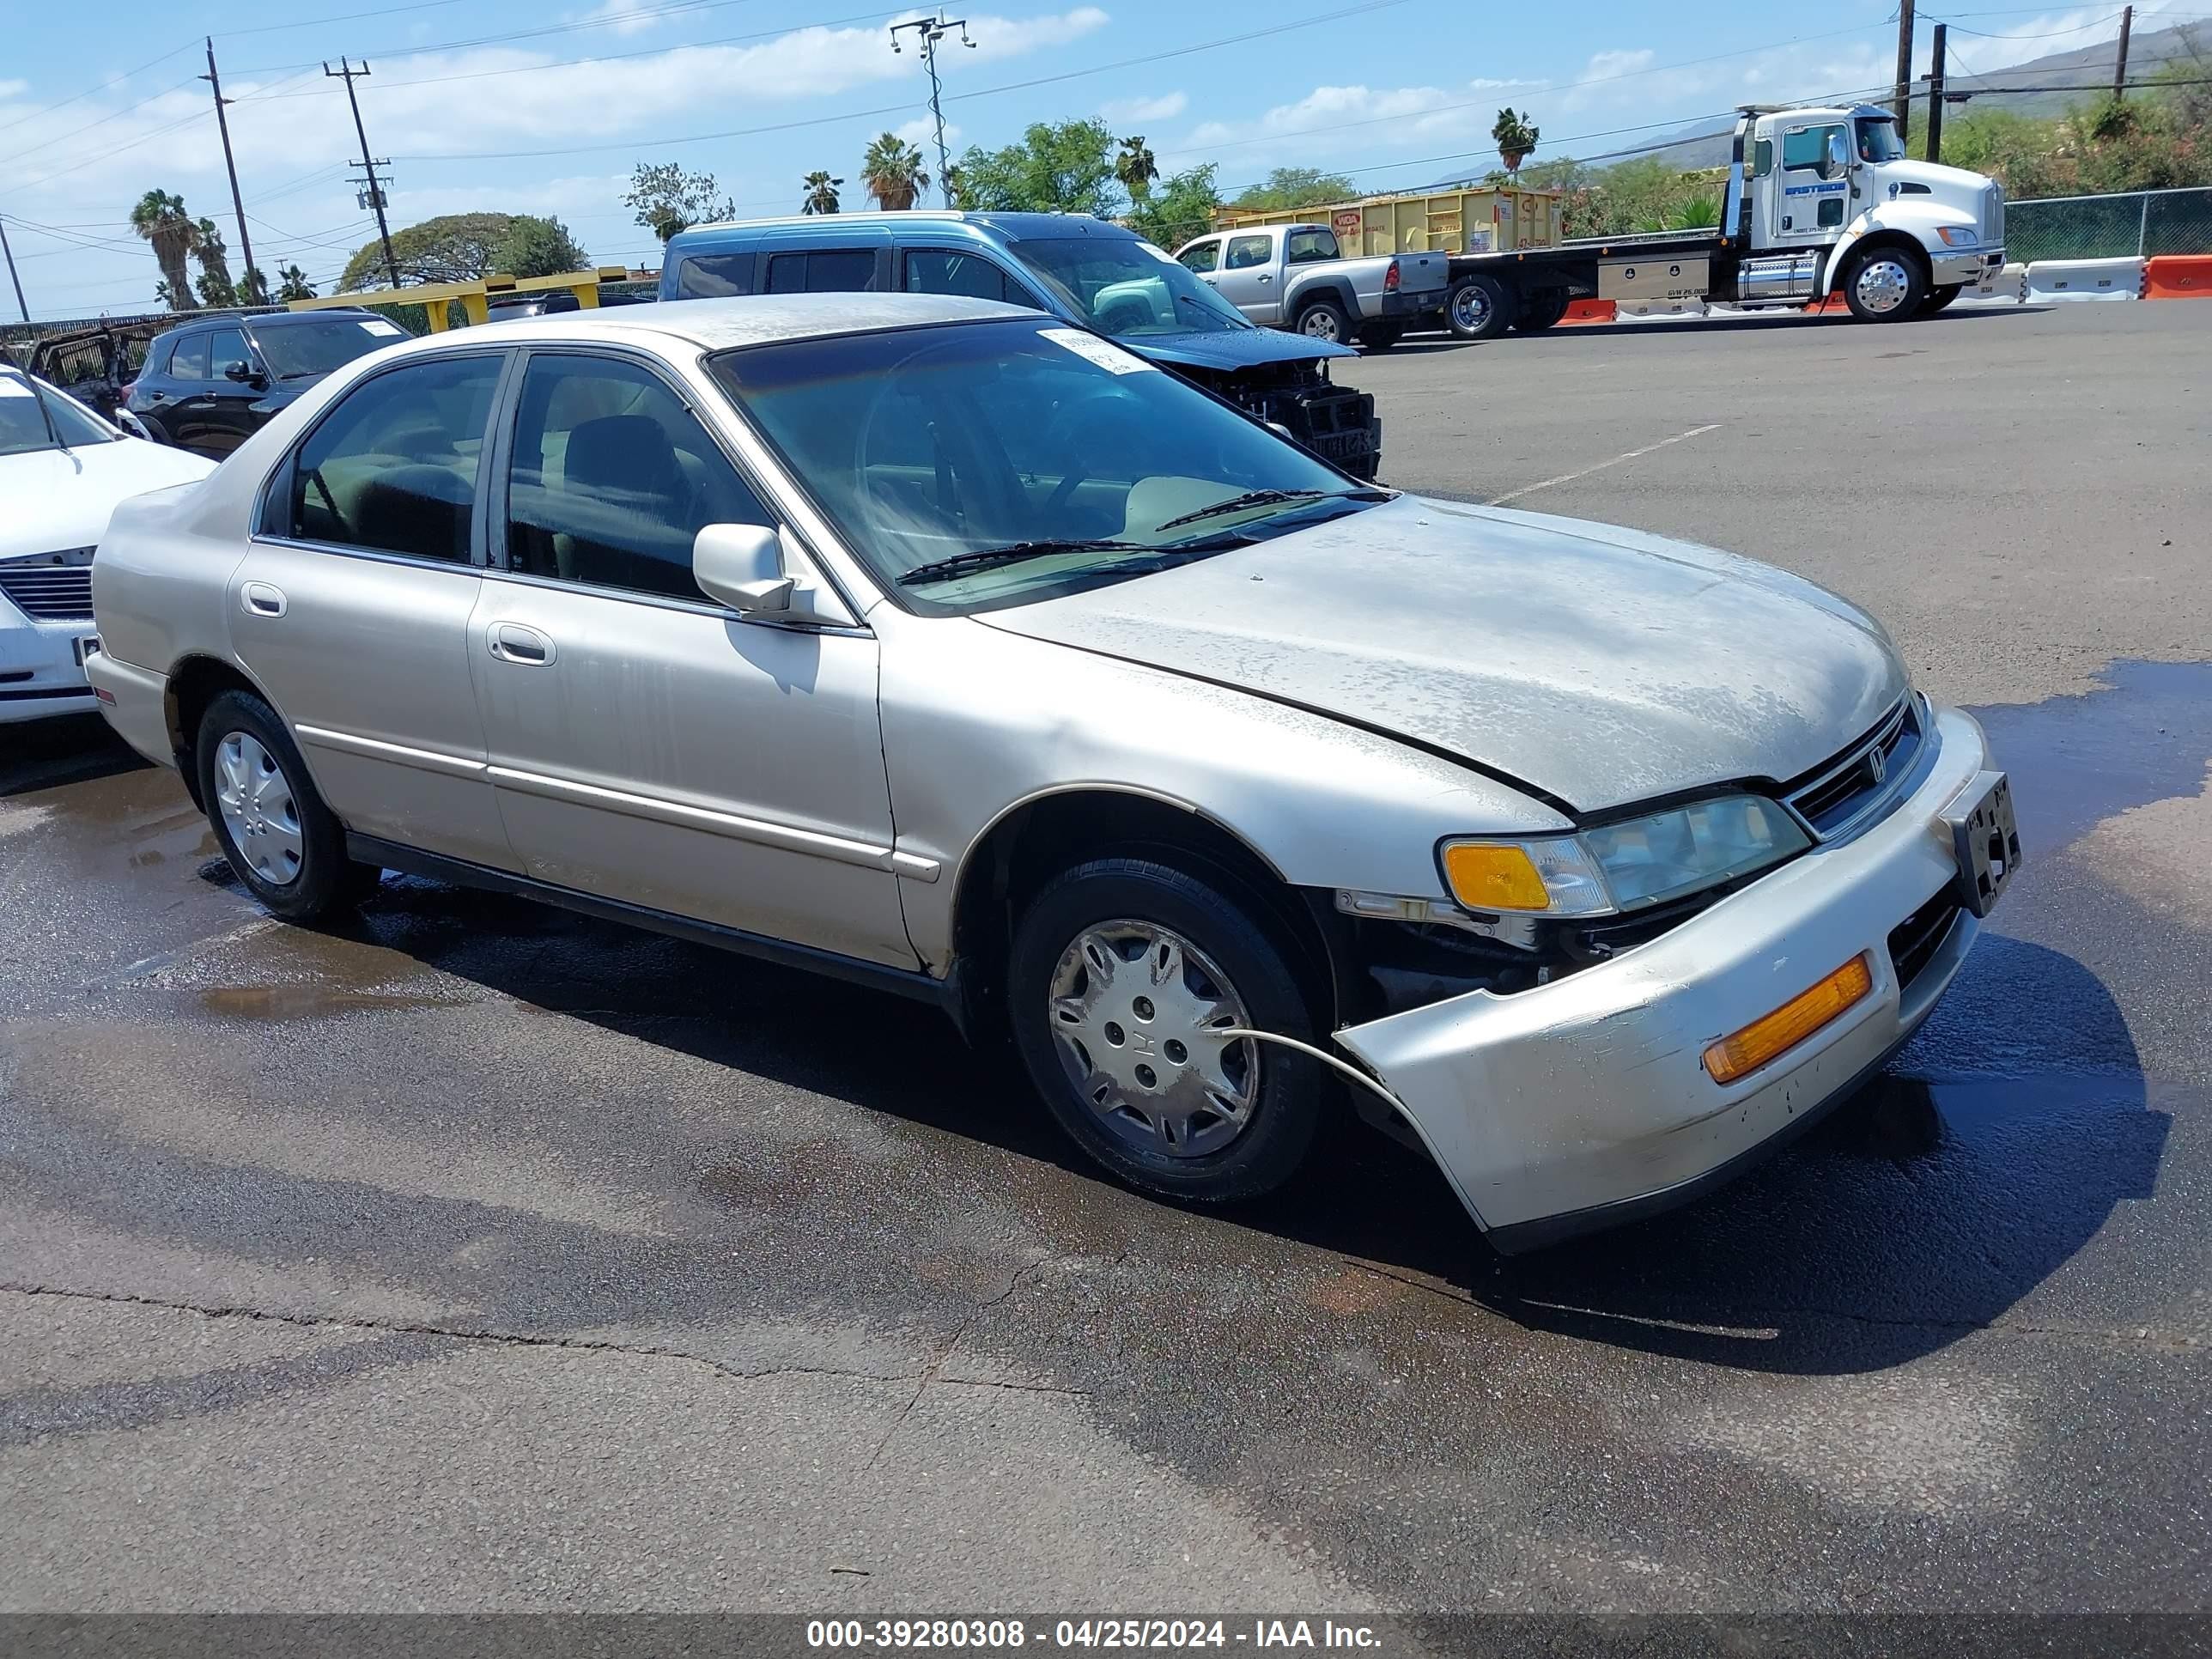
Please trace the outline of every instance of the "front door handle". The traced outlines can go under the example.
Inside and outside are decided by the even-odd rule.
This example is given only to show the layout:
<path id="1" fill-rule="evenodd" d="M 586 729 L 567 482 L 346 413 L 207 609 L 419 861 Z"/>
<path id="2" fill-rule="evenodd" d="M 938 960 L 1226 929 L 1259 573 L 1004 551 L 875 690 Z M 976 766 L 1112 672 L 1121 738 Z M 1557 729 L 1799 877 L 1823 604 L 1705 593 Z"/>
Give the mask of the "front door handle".
<path id="1" fill-rule="evenodd" d="M 1273 279 L 1272 275 L 1266 273 L 1261 273 L 1257 278 L 1257 282 L 1264 285 L 1271 283 Z"/>
<path id="2" fill-rule="evenodd" d="M 490 653 L 501 659 L 521 665 L 539 666 L 550 665 L 556 656 L 553 641 L 536 629 L 513 622 L 495 622 L 488 631 Z"/>
<path id="3" fill-rule="evenodd" d="M 248 581 L 241 589 L 242 602 L 246 611 L 252 615 L 272 618 L 285 616 L 289 602 L 281 589 L 265 582 Z"/>

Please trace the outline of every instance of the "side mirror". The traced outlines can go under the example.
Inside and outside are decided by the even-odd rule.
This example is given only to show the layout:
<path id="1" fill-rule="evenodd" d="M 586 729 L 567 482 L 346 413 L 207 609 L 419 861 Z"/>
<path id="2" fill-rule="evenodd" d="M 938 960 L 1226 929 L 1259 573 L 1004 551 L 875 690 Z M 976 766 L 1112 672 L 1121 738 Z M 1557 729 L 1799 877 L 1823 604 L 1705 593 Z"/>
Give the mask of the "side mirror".
<path id="1" fill-rule="evenodd" d="M 234 360 L 225 367 L 223 373 L 225 378 L 233 382 L 242 384 L 258 384 L 260 377 L 248 362 Z"/>
<path id="2" fill-rule="evenodd" d="M 1832 179 L 1845 176 L 1850 166 L 1850 155 L 1844 138 L 1840 131 L 1830 130 L 1826 141 L 1826 162 L 1821 171 L 1823 178 Z"/>
<path id="3" fill-rule="evenodd" d="M 742 614 L 781 613 L 788 611 L 795 580 L 785 573 L 781 538 L 775 528 L 722 522 L 702 526 L 695 538 L 693 557 L 694 580 L 708 597 Z"/>

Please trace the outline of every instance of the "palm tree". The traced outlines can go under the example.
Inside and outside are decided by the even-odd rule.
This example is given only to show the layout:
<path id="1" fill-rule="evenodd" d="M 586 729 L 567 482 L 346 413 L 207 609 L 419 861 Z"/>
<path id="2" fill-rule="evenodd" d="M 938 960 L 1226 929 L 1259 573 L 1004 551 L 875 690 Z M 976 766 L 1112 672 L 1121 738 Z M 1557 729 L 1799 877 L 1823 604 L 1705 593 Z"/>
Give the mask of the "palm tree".
<path id="1" fill-rule="evenodd" d="M 201 234 L 199 227 L 186 213 L 180 196 L 157 189 L 149 190 L 133 208 L 129 218 L 130 228 L 151 245 L 162 273 L 164 298 L 173 311 L 191 308 L 191 289 L 186 268 L 187 257 L 198 249 Z"/>
<path id="2" fill-rule="evenodd" d="M 1500 111 L 1491 134 L 1509 174 L 1516 173 L 1522 161 L 1536 148 L 1540 130 L 1528 123 L 1524 115 L 1508 106 Z"/>
<path id="3" fill-rule="evenodd" d="M 1159 175 L 1155 158 L 1140 135 L 1121 139 L 1120 154 L 1115 157 L 1115 173 L 1134 202 L 1141 202 L 1148 198 L 1152 183 Z"/>
<path id="4" fill-rule="evenodd" d="M 227 247 L 218 228 L 210 218 L 203 217 L 195 222 L 199 239 L 194 253 L 203 272 L 196 285 L 203 304 L 210 307 L 223 307 L 237 304 L 236 289 L 228 268 Z"/>
<path id="5" fill-rule="evenodd" d="M 278 301 L 286 302 L 317 297 L 316 290 L 308 282 L 304 272 L 297 264 L 281 266 L 278 274 L 280 286 L 276 296 Z"/>
<path id="6" fill-rule="evenodd" d="M 884 210 L 909 210 L 929 183 L 920 149 L 900 140 L 896 135 L 886 131 L 872 143 L 863 158 L 862 182 L 871 196 Z"/>
<path id="7" fill-rule="evenodd" d="M 846 181 L 841 178 L 834 178 L 825 171 L 814 171 L 806 175 L 804 185 L 806 193 L 802 204 L 802 213 L 809 215 L 835 214 L 840 211 L 839 189 Z"/>

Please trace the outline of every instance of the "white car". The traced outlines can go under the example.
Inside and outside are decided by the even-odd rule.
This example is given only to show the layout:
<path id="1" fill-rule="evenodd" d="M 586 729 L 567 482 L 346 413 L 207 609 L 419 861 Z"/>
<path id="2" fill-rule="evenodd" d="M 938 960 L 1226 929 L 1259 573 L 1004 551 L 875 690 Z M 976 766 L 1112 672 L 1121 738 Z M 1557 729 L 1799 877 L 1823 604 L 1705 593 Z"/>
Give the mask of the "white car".
<path id="1" fill-rule="evenodd" d="M 129 496 L 205 477 L 216 465 L 204 458 L 131 436 L 58 391 L 9 366 L 0 364 L 0 725 L 92 710 L 96 703 L 82 667 L 87 651 L 96 649 L 91 599 L 91 562 L 115 505 Z"/>

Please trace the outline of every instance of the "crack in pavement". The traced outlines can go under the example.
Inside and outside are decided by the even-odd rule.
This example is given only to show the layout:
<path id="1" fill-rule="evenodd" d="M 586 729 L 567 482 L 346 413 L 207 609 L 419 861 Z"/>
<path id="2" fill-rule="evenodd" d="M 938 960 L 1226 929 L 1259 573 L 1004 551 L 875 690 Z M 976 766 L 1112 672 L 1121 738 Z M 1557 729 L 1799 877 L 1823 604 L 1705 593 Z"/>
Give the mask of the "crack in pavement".
<path id="1" fill-rule="evenodd" d="M 1017 1273 L 1006 1291 L 971 1310 L 933 1364 L 920 1373 L 879 1373 L 844 1367 L 787 1364 L 746 1370 L 678 1348 L 664 1346 L 344 1316 L 312 1315 L 235 1305 L 202 1304 L 134 1293 L 0 1282 L 0 1295 L 58 1298 L 139 1307 L 194 1315 L 211 1320 L 232 1318 L 276 1322 L 302 1329 L 344 1329 L 388 1334 L 413 1334 L 463 1342 L 672 1359 L 701 1365 L 729 1380 L 744 1382 L 787 1376 L 815 1376 L 885 1382 L 916 1382 L 915 1399 L 931 1384 L 1036 1393 L 1087 1395 L 1090 1391 L 1054 1385 L 975 1379 L 941 1379 L 937 1375 L 975 1314 L 1006 1299 L 1036 1263 Z M 913 1408 L 910 1398 L 900 1418 Z"/>

